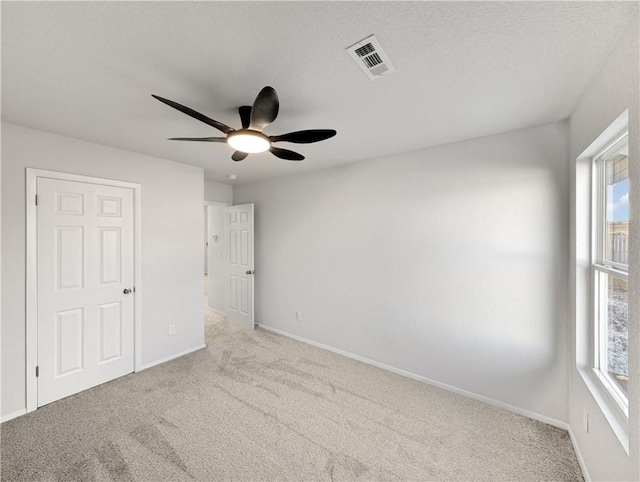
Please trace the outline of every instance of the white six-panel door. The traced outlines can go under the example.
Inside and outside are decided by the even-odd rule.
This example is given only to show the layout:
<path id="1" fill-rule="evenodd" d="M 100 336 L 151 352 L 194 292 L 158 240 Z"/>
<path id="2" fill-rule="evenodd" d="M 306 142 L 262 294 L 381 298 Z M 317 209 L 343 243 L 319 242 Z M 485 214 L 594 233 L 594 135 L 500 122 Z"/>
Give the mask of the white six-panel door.
<path id="1" fill-rule="evenodd" d="M 254 302 L 253 291 L 254 285 L 254 204 L 244 204 L 225 208 L 225 237 L 227 253 L 226 259 L 227 263 L 226 276 L 227 280 L 225 314 L 228 320 L 235 322 L 250 329 L 254 329 Z"/>
<path id="2" fill-rule="evenodd" d="M 38 362 L 38 407 L 43 405 L 132 372 L 134 368 L 134 238 L 133 189 L 70 181 L 38 178 L 37 234 Z"/>

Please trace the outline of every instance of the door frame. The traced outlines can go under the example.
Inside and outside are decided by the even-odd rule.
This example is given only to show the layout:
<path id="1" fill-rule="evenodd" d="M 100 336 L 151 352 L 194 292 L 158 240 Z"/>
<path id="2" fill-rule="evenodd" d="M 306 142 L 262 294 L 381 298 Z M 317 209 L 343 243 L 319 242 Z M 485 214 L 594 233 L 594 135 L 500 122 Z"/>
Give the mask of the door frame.
<path id="1" fill-rule="evenodd" d="M 134 307 L 134 372 L 142 370 L 142 329 L 141 325 L 142 315 L 141 298 L 142 294 L 141 231 L 141 184 L 61 172 L 30 168 L 26 168 L 26 302 L 26 412 L 32 412 L 38 408 L 36 367 L 38 363 L 38 320 L 37 316 L 38 308 L 37 288 L 38 284 L 37 259 L 37 208 L 35 202 L 38 178 L 45 178 L 66 181 L 70 181 L 133 189 L 134 199 L 134 284 L 135 288 Z"/>

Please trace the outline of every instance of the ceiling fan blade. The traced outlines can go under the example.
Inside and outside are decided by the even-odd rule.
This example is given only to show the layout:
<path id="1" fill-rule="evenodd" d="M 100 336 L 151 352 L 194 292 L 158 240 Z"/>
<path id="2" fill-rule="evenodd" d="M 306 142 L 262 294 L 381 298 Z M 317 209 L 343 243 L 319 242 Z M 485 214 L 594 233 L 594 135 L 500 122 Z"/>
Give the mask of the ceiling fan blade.
<path id="1" fill-rule="evenodd" d="M 321 129 L 316 130 L 306 130 L 298 131 L 276 136 L 271 136 L 270 138 L 271 142 L 281 142 L 304 143 L 312 143 L 328 139 L 338 134 L 335 130 Z"/>
<path id="2" fill-rule="evenodd" d="M 214 120 L 190 108 L 173 101 L 152 94 L 152 97 L 192 117 L 217 129 L 221 131 L 226 134 L 230 132 L 234 131 L 234 129 L 220 122 Z"/>
<path id="3" fill-rule="evenodd" d="M 232 160 L 237 161 L 241 161 L 245 159 L 248 155 L 249 154 L 241 151 L 235 151 L 233 155 L 232 156 Z"/>
<path id="4" fill-rule="evenodd" d="M 277 157 L 287 160 L 298 161 L 304 160 L 305 158 L 304 156 L 296 152 L 290 150 L 278 148 L 271 145 L 269 151 Z"/>
<path id="5" fill-rule="evenodd" d="M 226 138 L 224 137 L 212 137 L 196 138 L 192 138 L 181 137 L 177 138 L 169 138 L 168 140 L 187 141 L 191 141 L 212 142 L 226 142 Z"/>
<path id="6" fill-rule="evenodd" d="M 256 98 L 252 107 L 251 116 L 250 128 L 255 130 L 262 131 L 263 129 L 274 121 L 278 114 L 279 108 L 279 100 L 276 91 L 272 87 L 268 86 L 262 89 Z"/>
<path id="7" fill-rule="evenodd" d="M 239 108 L 239 112 L 243 129 L 248 129 L 250 125 L 252 108 L 251 106 L 242 106 Z"/>

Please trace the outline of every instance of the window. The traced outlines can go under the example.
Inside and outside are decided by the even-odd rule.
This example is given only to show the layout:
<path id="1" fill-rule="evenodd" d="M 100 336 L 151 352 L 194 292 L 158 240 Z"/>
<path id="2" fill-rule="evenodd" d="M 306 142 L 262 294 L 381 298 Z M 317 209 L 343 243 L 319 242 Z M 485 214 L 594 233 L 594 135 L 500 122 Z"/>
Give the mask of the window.
<path id="1" fill-rule="evenodd" d="M 628 305 L 629 205 L 628 134 L 625 133 L 594 158 L 593 243 L 593 260 L 592 264 L 594 309 L 593 314 L 594 329 L 593 366 L 597 376 L 612 397 L 624 412 L 628 413 L 627 381 L 628 377 Z"/>

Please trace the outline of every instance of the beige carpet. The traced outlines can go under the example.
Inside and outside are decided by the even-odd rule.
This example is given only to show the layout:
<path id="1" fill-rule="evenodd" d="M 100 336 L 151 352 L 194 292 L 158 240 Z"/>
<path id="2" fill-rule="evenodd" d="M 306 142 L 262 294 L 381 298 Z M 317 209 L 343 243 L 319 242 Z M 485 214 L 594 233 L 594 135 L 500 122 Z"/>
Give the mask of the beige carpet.
<path id="1" fill-rule="evenodd" d="M 566 432 L 485 404 L 413 381 L 260 329 L 252 332 L 238 328 L 216 315 L 210 315 L 207 324 L 207 349 L 64 399 L 1 426 L 2 480 L 138 480 L 142 481 L 215 480 L 582 480 L 581 472 Z"/>

